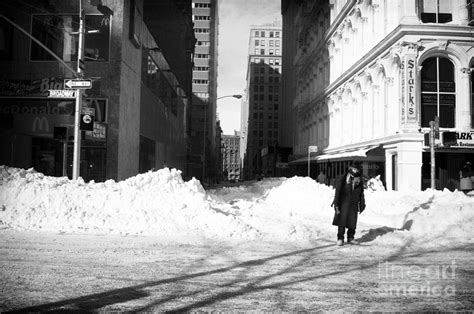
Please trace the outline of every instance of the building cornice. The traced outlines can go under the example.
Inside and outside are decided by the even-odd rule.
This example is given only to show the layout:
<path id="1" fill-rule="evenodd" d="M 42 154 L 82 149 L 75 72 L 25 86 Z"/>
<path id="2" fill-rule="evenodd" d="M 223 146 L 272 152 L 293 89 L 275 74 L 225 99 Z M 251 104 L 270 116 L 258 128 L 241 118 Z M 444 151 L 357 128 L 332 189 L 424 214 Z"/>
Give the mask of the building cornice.
<path id="1" fill-rule="evenodd" d="M 351 78 L 375 61 L 397 43 L 403 36 L 416 35 L 422 37 L 418 41 L 434 40 L 438 40 L 442 37 L 450 38 L 452 43 L 456 37 L 464 37 L 468 40 L 474 41 L 473 31 L 472 27 L 452 25 L 433 25 L 421 24 L 419 25 L 400 25 L 396 28 L 378 44 L 362 57 L 359 61 L 355 63 L 347 70 L 317 95 L 309 102 L 313 103 L 318 102 L 328 96 Z M 322 46 L 326 44 L 325 42 L 319 45 Z M 322 47 L 318 47 L 317 51 Z"/>

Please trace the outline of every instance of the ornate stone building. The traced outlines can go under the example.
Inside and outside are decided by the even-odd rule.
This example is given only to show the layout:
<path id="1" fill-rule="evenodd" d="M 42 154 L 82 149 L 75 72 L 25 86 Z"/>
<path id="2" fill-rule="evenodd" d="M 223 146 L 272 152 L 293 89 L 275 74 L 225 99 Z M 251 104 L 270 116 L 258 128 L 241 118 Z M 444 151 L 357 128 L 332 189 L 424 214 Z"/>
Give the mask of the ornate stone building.
<path id="1" fill-rule="evenodd" d="M 444 1 L 419 1 L 415 0 L 291 1 L 282 0 L 283 24 L 283 103 L 288 117 L 282 133 L 293 135 L 282 139 L 282 143 L 293 147 L 293 165 L 301 172 L 306 171 L 309 146 L 318 146 L 318 152 L 310 156 L 313 171 L 325 170 L 331 180 L 343 173 L 349 160 L 360 159 L 363 163 L 363 174 L 367 177 L 380 175 L 388 189 L 400 190 L 429 188 L 430 172 L 430 152 L 424 138 L 429 129 L 429 123 L 438 115 L 441 138 L 448 131 L 457 133 L 457 144 L 449 146 L 436 142 L 436 188 L 457 188 L 460 167 L 467 161 L 474 162 L 474 140 L 473 89 L 474 45 L 471 1 L 462 0 Z"/>

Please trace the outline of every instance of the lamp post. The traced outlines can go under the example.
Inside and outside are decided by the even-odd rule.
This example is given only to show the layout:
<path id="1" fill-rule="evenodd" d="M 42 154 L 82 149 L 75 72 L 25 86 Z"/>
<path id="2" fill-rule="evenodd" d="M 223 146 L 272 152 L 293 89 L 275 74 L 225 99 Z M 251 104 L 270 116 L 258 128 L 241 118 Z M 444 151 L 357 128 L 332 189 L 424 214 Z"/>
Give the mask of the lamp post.
<path id="1" fill-rule="evenodd" d="M 205 164 L 206 166 L 206 146 L 207 116 L 207 105 L 204 109 L 204 118 L 203 137 L 203 145 L 202 164 L 202 183 L 204 183 L 205 173 L 206 169 Z M 219 97 L 216 98 L 216 101 L 220 99 L 228 97 L 232 97 L 238 99 L 242 98 L 242 95 L 238 94 L 235 94 L 231 95 L 227 95 Z"/>

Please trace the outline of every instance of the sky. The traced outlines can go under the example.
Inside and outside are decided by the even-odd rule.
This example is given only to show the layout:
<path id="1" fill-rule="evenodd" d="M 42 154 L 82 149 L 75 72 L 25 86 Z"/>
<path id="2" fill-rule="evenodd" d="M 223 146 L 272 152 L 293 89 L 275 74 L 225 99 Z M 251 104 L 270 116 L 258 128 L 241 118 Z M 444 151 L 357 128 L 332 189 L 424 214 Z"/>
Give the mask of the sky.
<path id="1" fill-rule="evenodd" d="M 217 97 L 245 93 L 246 83 L 247 62 L 250 31 L 251 25 L 260 25 L 277 21 L 281 21 L 281 0 L 218 0 L 219 4 L 218 71 L 218 78 Z M 240 108 L 242 99 L 238 99 L 231 97 L 226 97 L 218 100 L 217 105 L 217 111 L 223 133 L 227 135 L 233 135 L 235 130 L 240 131 Z"/>

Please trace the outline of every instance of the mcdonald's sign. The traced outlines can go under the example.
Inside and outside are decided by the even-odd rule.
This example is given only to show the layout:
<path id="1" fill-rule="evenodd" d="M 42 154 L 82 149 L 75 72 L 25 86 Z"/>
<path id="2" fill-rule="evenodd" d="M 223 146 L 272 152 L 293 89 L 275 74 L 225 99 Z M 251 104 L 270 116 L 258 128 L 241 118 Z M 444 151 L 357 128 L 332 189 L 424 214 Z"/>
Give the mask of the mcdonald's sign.
<path id="1" fill-rule="evenodd" d="M 44 116 L 38 116 L 34 118 L 32 126 L 32 132 L 35 133 L 50 133 L 48 119 Z"/>

